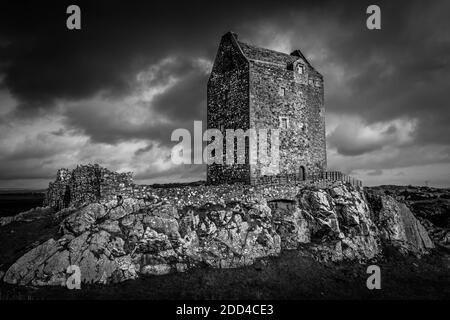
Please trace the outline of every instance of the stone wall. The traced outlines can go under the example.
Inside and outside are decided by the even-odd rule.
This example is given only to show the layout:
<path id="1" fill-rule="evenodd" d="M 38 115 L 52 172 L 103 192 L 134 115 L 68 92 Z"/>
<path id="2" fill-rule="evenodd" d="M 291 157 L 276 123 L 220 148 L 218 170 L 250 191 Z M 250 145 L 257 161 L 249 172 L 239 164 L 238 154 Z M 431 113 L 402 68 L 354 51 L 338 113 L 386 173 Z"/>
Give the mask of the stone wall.
<path id="1" fill-rule="evenodd" d="M 249 65 L 247 60 L 241 54 L 231 34 L 227 34 L 223 36 L 208 83 L 207 90 L 207 125 L 208 129 L 219 129 L 225 138 L 225 129 L 241 129 L 245 131 L 250 127 L 249 118 L 248 100 L 249 90 Z M 208 165 L 207 172 L 208 183 L 213 184 L 222 183 L 245 182 L 249 183 L 250 181 L 248 160 L 245 164 L 226 165 L 224 157 L 224 165 L 216 164 Z M 245 147 L 233 150 L 227 150 L 224 143 L 223 150 L 223 155 L 230 151 L 236 159 L 235 154 L 245 154 Z"/>
<path id="2" fill-rule="evenodd" d="M 239 41 L 236 34 L 228 33 L 222 37 L 208 84 L 207 96 L 208 129 L 219 129 L 225 137 L 225 129 L 257 129 L 280 129 L 280 117 L 288 117 L 288 127 L 280 131 L 280 171 L 276 174 L 300 174 L 305 179 L 319 179 L 326 170 L 325 115 L 323 77 L 315 70 L 298 50 L 290 55 L 252 46 Z M 222 151 L 245 155 L 245 164 L 226 165 L 212 164 L 208 165 L 207 174 L 208 183 L 213 184 L 239 182 L 257 184 L 262 176 L 274 175 L 264 170 L 265 165 L 258 160 L 257 164 L 249 164 L 249 146 L 248 138 L 245 144 L 235 146 L 235 150 L 226 150 L 226 144 Z M 301 74 L 297 71 L 299 66 L 303 67 Z M 270 150 L 270 141 L 267 149 Z"/>
<path id="3" fill-rule="evenodd" d="M 252 128 L 261 129 L 279 129 L 280 117 L 288 117 L 288 129 L 280 129 L 280 174 L 299 173 L 303 165 L 307 179 L 319 178 L 326 169 L 325 124 L 325 116 L 323 104 L 323 83 L 320 74 L 306 64 L 304 73 L 299 75 L 285 67 L 276 66 L 260 62 L 252 61 L 250 65 L 250 124 Z M 261 176 L 261 166 L 259 162 L 257 166 L 252 167 L 252 178 Z M 320 79 L 320 86 L 308 83 L 310 78 Z"/>
<path id="4" fill-rule="evenodd" d="M 293 176 L 276 176 L 279 180 L 258 182 L 257 186 L 242 183 L 215 185 L 209 185 L 155 188 L 149 185 L 142 185 L 134 184 L 131 172 L 121 173 L 113 172 L 96 164 L 94 165 L 79 165 L 74 170 L 62 169 L 58 170 L 56 180 L 50 183 L 46 193 L 44 204 L 57 210 L 73 206 L 77 207 L 86 203 L 111 201 L 116 200 L 119 195 L 121 199 L 131 198 L 148 200 L 156 198 L 169 202 L 178 207 L 193 205 L 198 206 L 211 202 L 230 201 L 239 201 L 248 197 L 254 198 L 261 197 L 268 199 L 293 199 L 302 189 L 311 187 L 320 188 L 328 188 L 339 182 L 349 183 L 355 187 L 361 187 L 362 183 L 339 172 L 328 173 L 327 179 L 306 180 L 302 181 L 295 180 Z"/>
<path id="5" fill-rule="evenodd" d="M 133 184 L 132 173 L 121 173 L 113 172 L 96 164 L 94 165 L 79 165 L 74 170 L 62 169 L 58 170 L 56 180 L 50 183 L 45 196 L 44 205 L 52 207 L 59 210 L 71 206 L 78 206 L 84 203 L 88 203 L 95 202 L 102 199 L 110 200 L 114 199 L 118 195 L 125 197 L 132 196 L 144 187 L 137 187 Z"/>

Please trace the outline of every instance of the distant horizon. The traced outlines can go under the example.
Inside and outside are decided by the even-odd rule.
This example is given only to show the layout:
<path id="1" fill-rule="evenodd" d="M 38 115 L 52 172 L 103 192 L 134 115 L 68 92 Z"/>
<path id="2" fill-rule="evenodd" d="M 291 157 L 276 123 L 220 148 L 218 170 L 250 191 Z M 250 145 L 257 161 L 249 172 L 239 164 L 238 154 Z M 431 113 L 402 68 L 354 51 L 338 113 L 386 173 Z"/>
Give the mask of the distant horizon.
<path id="1" fill-rule="evenodd" d="M 181 184 L 202 183 L 206 183 L 206 171 L 205 173 L 205 179 L 200 179 L 192 180 L 188 179 L 184 180 L 170 181 L 169 182 L 164 178 L 149 180 L 133 179 L 133 182 L 138 185 L 162 185 Z M 22 187 L 0 187 L 0 194 L 6 191 L 19 191 L 40 192 L 44 192 L 48 189 L 48 184 L 56 180 L 56 170 L 53 178 L 45 179 L 39 179 L 40 183 L 44 183 L 44 185 L 32 188 L 24 186 Z M 409 187 L 407 186 L 416 187 L 429 187 L 441 189 L 446 189 L 450 188 L 449 186 L 445 185 L 433 185 L 429 182 L 427 186 L 425 180 L 422 184 L 419 182 L 410 184 L 390 183 L 372 184 L 368 185 L 363 182 L 363 187 L 375 187 L 388 186 Z M 78 164 L 66 169 L 73 170 L 77 166 L 83 164 Z M 130 172 L 126 170 L 118 170 L 119 173 Z"/>

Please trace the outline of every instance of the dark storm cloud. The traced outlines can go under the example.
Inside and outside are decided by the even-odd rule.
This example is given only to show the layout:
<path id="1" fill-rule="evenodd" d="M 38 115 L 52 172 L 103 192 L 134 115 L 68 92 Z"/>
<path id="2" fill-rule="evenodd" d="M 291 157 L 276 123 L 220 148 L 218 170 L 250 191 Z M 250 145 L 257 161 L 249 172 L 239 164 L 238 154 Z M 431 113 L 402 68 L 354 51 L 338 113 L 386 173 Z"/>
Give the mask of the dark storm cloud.
<path id="1" fill-rule="evenodd" d="M 147 152 L 151 151 L 154 147 L 155 146 L 151 143 L 146 146 L 146 147 L 138 149 L 137 151 L 136 149 L 135 156 L 138 156 L 146 153 Z"/>
<path id="2" fill-rule="evenodd" d="M 193 72 L 185 76 L 176 84 L 167 91 L 162 94 L 156 96 L 154 102 L 155 111 L 168 117 L 171 119 L 183 120 L 192 119 L 201 119 L 205 116 L 206 96 L 206 87 L 208 75 L 202 74 L 197 72 Z"/>
<path id="3" fill-rule="evenodd" d="M 116 114 L 107 112 L 109 107 L 104 105 L 88 104 L 84 103 L 69 109 L 66 113 L 66 125 L 79 133 L 87 135 L 94 142 L 98 142 L 112 144 L 129 140 L 140 139 L 153 139 L 159 141 L 168 140 L 166 139 L 171 136 L 167 133 L 181 125 L 175 123 L 170 125 L 163 123 L 157 123 L 145 122 L 137 124 L 125 120 Z"/>
<path id="4" fill-rule="evenodd" d="M 259 16 L 251 5 L 242 5 L 236 6 L 229 2 L 221 4 L 203 1 L 166 2 L 161 3 L 138 1 L 133 2 L 113 1 L 76 1 L 81 8 L 82 18 L 82 31 L 68 31 L 65 26 L 67 16 L 64 11 L 71 2 L 64 1 L 19 3 L 15 2 L 1 4 L 0 36 L 6 46 L 1 50 L 0 61 L 4 62 L 0 73 L 5 73 L 5 84 L 21 102 L 21 108 L 48 108 L 58 98 L 71 99 L 84 98 L 94 94 L 101 90 L 105 90 L 114 95 L 120 95 L 130 90 L 130 80 L 134 74 L 149 64 L 171 54 L 194 55 L 212 55 L 217 42 L 217 37 L 239 21 L 245 21 L 245 15 Z M 263 12 L 271 6 L 260 2 L 258 8 Z"/>
<path id="5" fill-rule="evenodd" d="M 115 145 L 121 142 L 143 140 L 148 146 L 135 151 L 136 157 L 151 151 L 152 141 L 165 146 L 170 145 L 170 132 L 176 128 L 191 128 L 193 120 L 201 120 L 206 118 L 206 83 L 208 74 L 198 66 L 198 59 L 213 61 L 221 35 L 230 30 L 239 33 L 239 39 L 262 46 L 279 36 L 285 37 L 291 49 L 300 48 L 325 78 L 325 103 L 328 114 L 358 116 L 366 126 L 402 119 L 416 124 L 409 143 L 398 142 L 404 130 L 398 126 L 388 126 L 374 137 L 358 136 L 342 126 L 330 131 L 328 137 L 329 147 L 350 158 L 380 152 L 386 145 L 407 150 L 394 160 L 379 160 L 383 166 L 391 168 L 414 154 L 414 144 L 420 147 L 432 144 L 449 145 L 450 121 L 449 95 L 450 91 L 450 18 L 450 1 L 375 1 L 382 8 L 382 30 L 370 31 L 365 28 L 366 8 L 372 1 L 297 1 L 167 1 L 156 3 L 152 1 L 76 1 L 82 12 L 82 31 L 70 31 L 65 28 L 66 8 L 73 1 L 5 2 L 0 3 L 0 90 L 7 90 L 19 104 L 11 118 L 40 118 L 54 114 L 62 116 L 65 127 L 52 132 L 56 136 L 69 136 L 79 133 L 87 135 L 91 142 Z M 140 121 L 135 121 L 119 113 L 121 99 L 136 92 L 136 75 L 154 70 L 147 84 L 148 88 L 172 85 L 155 95 L 153 100 L 141 103 L 150 113 Z M 35 147 L 9 154 L 10 159 L 44 158 L 47 153 Z M 61 111 L 57 106 L 62 101 L 72 106 Z M 173 60 L 161 68 L 151 69 L 169 58 Z M 9 162 L 7 167 L 10 172 L 20 172 Z M 0 124 L 9 122 L 9 117 L 0 118 Z M 150 170 L 147 177 L 160 175 Z M 439 161 L 449 160 L 445 153 Z M 423 163 L 433 159 L 420 158 Z"/>
<path id="6" fill-rule="evenodd" d="M 338 114 L 358 114 L 369 124 L 381 121 L 387 121 L 397 118 L 418 118 L 417 143 L 434 143 L 449 144 L 450 127 L 448 123 L 450 116 L 449 94 L 450 90 L 450 39 L 446 30 L 450 30 L 450 21 L 447 16 L 450 11 L 450 2 L 413 2 L 409 3 L 397 2 L 382 4 L 382 30 L 378 32 L 369 32 L 363 28 L 357 28 L 353 22 L 344 22 L 342 32 L 353 30 L 348 37 L 337 37 L 338 41 L 326 41 L 327 51 L 333 55 L 333 63 L 342 67 L 347 75 L 342 81 L 347 92 L 332 89 L 337 83 L 328 83 L 326 94 L 327 109 Z M 324 70 L 325 79 L 330 79 L 327 75 L 328 70 Z"/>
<path id="7" fill-rule="evenodd" d="M 348 134 L 342 134 L 342 136 L 339 132 L 335 132 L 329 136 L 328 143 L 329 141 L 329 147 L 335 147 L 338 153 L 342 155 L 349 156 L 355 156 L 360 155 L 382 149 L 384 145 L 383 141 L 374 141 L 358 140 L 350 138 L 352 136 Z"/>
<path id="8" fill-rule="evenodd" d="M 89 136 L 92 142 L 99 142 L 113 144 L 134 139 L 151 139 L 163 145 L 173 145 L 170 140 L 171 132 L 178 128 L 191 128 L 194 120 L 206 120 L 206 86 L 211 66 L 203 60 L 179 56 L 171 56 L 152 65 L 141 74 L 142 82 L 135 85 L 148 87 L 165 86 L 173 82 L 168 89 L 154 95 L 153 101 L 139 101 L 134 103 L 137 107 L 148 111 L 145 118 L 141 117 L 139 123 L 129 117 L 134 111 L 128 109 L 124 102 L 111 101 L 98 99 L 93 99 L 76 104 L 64 111 L 65 123 L 71 128 Z"/>

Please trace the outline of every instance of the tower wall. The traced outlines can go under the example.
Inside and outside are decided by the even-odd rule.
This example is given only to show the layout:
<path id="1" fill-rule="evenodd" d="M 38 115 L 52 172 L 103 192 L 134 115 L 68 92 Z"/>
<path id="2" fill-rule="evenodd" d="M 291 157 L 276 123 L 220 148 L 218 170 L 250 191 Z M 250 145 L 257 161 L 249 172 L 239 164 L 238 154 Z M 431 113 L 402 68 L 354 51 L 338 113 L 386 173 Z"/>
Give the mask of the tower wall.
<path id="1" fill-rule="evenodd" d="M 301 166 L 305 168 L 306 178 L 310 179 L 319 178 L 326 169 L 325 115 L 324 114 L 324 93 L 322 76 L 305 64 L 305 71 L 301 75 L 292 70 L 259 62 L 251 62 L 250 69 L 250 126 L 257 129 L 280 129 L 280 165 L 279 174 L 301 174 Z M 253 179 L 265 174 L 261 170 L 263 166 L 259 163 L 251 168 L 251 175 Z M 288 128 L 284 129 L 280 127 L 280 117 L 288 117 Z"/>
<path id="2" fill-rule="evenodd" d="M 313 68 L 298 50 L 289 55 L 261 48 L 254 47 L 238 41 L 236 34 L 228 33 L 222 37 L 208 84 L 207 93 L 207 127 L 220 129 L 225 137 L 225 129 L 241 129 L 245 131 L 249 129 L 280 129 L 280 158 L 278 175 L 298 175 L 305 179 L 314 179 L 321 178 L 326 170 L 326 157 L 324 91 L 323 77 Z M 261 177 L 275 174 L 266 170 L 261 162 L 248 164 L 248 140 L 244 147 L 237 146 L 233 152 L 247 155 L 245 164 L 226 165 L 224 159 L 224 165 L 212 164 L 207 166 L 207 182 L 213 184 L 238 182 L 257 183 Z M 287 128 L 281 126 L 281 118 L 288 119 Z M 227 152 L 225 143 L 223 153 Z"/>
<path id="3" fill-rule="evenodd" d="M 225 138 L 225 129 L 239 129 L 247 130 L 249 126 L 249 65 L 247 60 L 242 55 L 231 34 L 227 34 L 222 39 L 208 83 L 207 92 L 207 125 L 208 129 L 220 129 Z M 250 167 L 248 163 L 242 164 L 226 165 L 224 157 L 224 164 L 220 165 L 216 164 L 208 165 L 207 170 L 207 182 L 213 184 L 222 183 L 249 182 L 250 178 Z M 244 150 L 234 150 L 233 153 L 244 152 Z M 227 152 L 225 143 L 223 153 Z"/>

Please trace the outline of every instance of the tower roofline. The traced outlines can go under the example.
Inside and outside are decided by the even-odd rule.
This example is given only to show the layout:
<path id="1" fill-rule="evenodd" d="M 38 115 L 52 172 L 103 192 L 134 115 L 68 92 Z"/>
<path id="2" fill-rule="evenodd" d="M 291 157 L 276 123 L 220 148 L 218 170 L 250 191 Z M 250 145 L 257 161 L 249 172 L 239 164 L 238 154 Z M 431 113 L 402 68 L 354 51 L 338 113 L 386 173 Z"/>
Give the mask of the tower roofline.
<path id="1" fill-rule="evenodd" d="M 310 63 L 303 53 L 298 49 L 294 50 L 289 54 L 282 52 L 261 47 L 256 46 L 239 40 L 238 34 L 232 31 L 229 31 L 222 36 L 227 37 L 232 40 L 234 44 L 238 47 L 241 54 L 249 61 L 261 62 L 279 66 L 282 67 L 291 65 L 297 61 L 301 59 L 311 68 L 315 71 L 318 72 Z"/>

